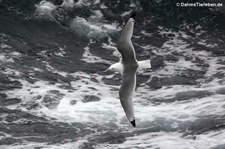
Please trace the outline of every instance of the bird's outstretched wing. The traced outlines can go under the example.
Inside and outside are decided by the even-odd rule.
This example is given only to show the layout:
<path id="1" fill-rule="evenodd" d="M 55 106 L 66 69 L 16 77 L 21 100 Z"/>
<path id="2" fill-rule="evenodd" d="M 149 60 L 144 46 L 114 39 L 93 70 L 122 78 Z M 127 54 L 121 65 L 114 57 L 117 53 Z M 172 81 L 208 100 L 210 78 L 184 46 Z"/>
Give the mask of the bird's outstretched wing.
<path id="1" fill-rule="evenodd" d="M 123 81 L 121 86 L 119 92 L 120 101 L 128 119 L 135 128 L 135 119 L 133 105 L 133 95 L 135 90 L 136 82 L 136 74 L 137 68 L 133 68 L 125 67 L 123 75 Z"/>
<path id="2" fill-rule="evenodd" d="M 121 53 L 122 57 L 122 62 L 125 63 L 135 63 L 136 61 L 136 56 L 135 51 L 133 45 L 131 41 L 131 38 L 133 34 L 134 21 L 136 14 L 137 13 L 133 13 L 127 22 L 123 30 L 122 31 L 117 44 L 117 48 L 120 53 Z"/>
<path id="3" fill-rule="evenodd" d="M 135 51 L 133 45 L 131 41 L 131 39 L 133 32 L 134 23 L 135 13 L 130 17 L 130 18 L 126 24 L 125 27 L 121 33 L 117 47 L 122 56 L 122 63 L 124 68 L 123 75 L 123 82 L 120 88 L 119 95 L 122 106 L 125 112 L 128 119 L 134 127 L 136 126 L 135 121 L 133 105 L 133 101 L 132 99 L 136 84 L 136 72 L 138 67 L 138 63 L 137 63 Z"/>

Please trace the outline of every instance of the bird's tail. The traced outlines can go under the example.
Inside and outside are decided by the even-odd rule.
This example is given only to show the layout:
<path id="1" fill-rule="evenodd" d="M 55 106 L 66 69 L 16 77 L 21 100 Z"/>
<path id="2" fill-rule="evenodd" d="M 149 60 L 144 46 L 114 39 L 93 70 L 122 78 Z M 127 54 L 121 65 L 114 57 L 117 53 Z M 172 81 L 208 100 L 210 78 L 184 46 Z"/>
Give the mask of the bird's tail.
<path id="1" fill-rule="evenodd" d="M 138 61 L 138 65 L 139 65 L 138 69 L 141 70 L 139 69 L 144 69 L 151 68 L 150 59 L 148 60 Z"/>

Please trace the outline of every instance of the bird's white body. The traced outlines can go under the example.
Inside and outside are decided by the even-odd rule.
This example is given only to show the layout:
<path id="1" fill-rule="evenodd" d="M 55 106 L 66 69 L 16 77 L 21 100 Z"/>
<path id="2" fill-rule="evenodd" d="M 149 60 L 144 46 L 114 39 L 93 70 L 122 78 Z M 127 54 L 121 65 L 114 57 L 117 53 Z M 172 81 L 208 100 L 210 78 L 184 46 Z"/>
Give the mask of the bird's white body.
<path id="1" fill-rule="evenodd" d="M 109 69 L 120 73 L 123 74 L 124 68 L 124 67 L 121 61 L 120 62 L 113 64 L 109 67 Z M 141 61 L 137 61 L 138 65 L 138 70 L 147 69 L 147 68 L 151 68 L 150 60 L 145 60 Z"/>

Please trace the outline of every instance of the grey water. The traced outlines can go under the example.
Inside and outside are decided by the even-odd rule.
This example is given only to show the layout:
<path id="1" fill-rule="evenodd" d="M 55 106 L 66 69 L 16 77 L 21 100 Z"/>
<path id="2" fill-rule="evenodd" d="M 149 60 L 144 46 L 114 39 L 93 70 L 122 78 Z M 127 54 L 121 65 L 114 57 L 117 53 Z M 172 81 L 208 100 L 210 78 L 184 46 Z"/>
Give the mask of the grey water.
<path id="1" fill-rule="evenodd" d="M 51 0 L 47 1 L 35 0 L 1 0 L 0 6 L 0 149 L 28 149 L 32 148 L 49 149 L 78 149 L 97 149 L 104 148 L 111 149 L 124 148 L 146 149 L 144 148 L 161 149 L 225 149 L 225 41 L 225 3 L 221 0 L 223 7 L 177 7 L 177 1 L 141 0 L 112 1 L 90 0 Z M 118 62 L 121 56 L 116 48 L 117 39 L 126 21 L 133 10 L 137 11 L 137 18 L 135 22 L 134 33 L 132 40 L 138 60 L 151 59 L 152 68 L 141 71 L 137 74 L 137 85 L 134 97 L 134 105 L 137 127 L 133 128 L 128 121 L 120 104 L 118 92 L 121 82 L 120 74 L 102 72 L 112 64 Z M 196 2 L 183 0 L 183 2 Z M 211 0 L 206 2 L 216 2 Z"/>

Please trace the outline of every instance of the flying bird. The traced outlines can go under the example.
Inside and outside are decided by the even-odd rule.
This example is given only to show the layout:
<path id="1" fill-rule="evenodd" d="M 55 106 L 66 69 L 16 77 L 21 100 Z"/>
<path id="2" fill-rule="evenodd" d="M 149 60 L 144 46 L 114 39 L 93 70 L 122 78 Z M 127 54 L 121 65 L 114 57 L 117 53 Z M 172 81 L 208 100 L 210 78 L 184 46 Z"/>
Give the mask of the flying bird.
<path id="1" fill-rule="evenodd" d="M 147 68 L 151 68 L 150 61 L 150 60 L 138 61 L 137 62 L 136 55 L 133 45 L 131 41 L 135 19 L 136 14 L 137 13 L 133 12 L 126 24 L 120 35 L 117 45 L 118 50 L 122 56 L 122 60 L 119 62 L 112 65 L 107 69 L 104 71 L 116 71 L 121 73 L 122 75 L 122 84 L 119 91 L 119 96 L 121 104 L 129 121 L 134 127 L 136 126 L 134 113 L 133 102 L 133 95 L 135 90 L 136 84 L 136 73 L 138 69 Z"/>

